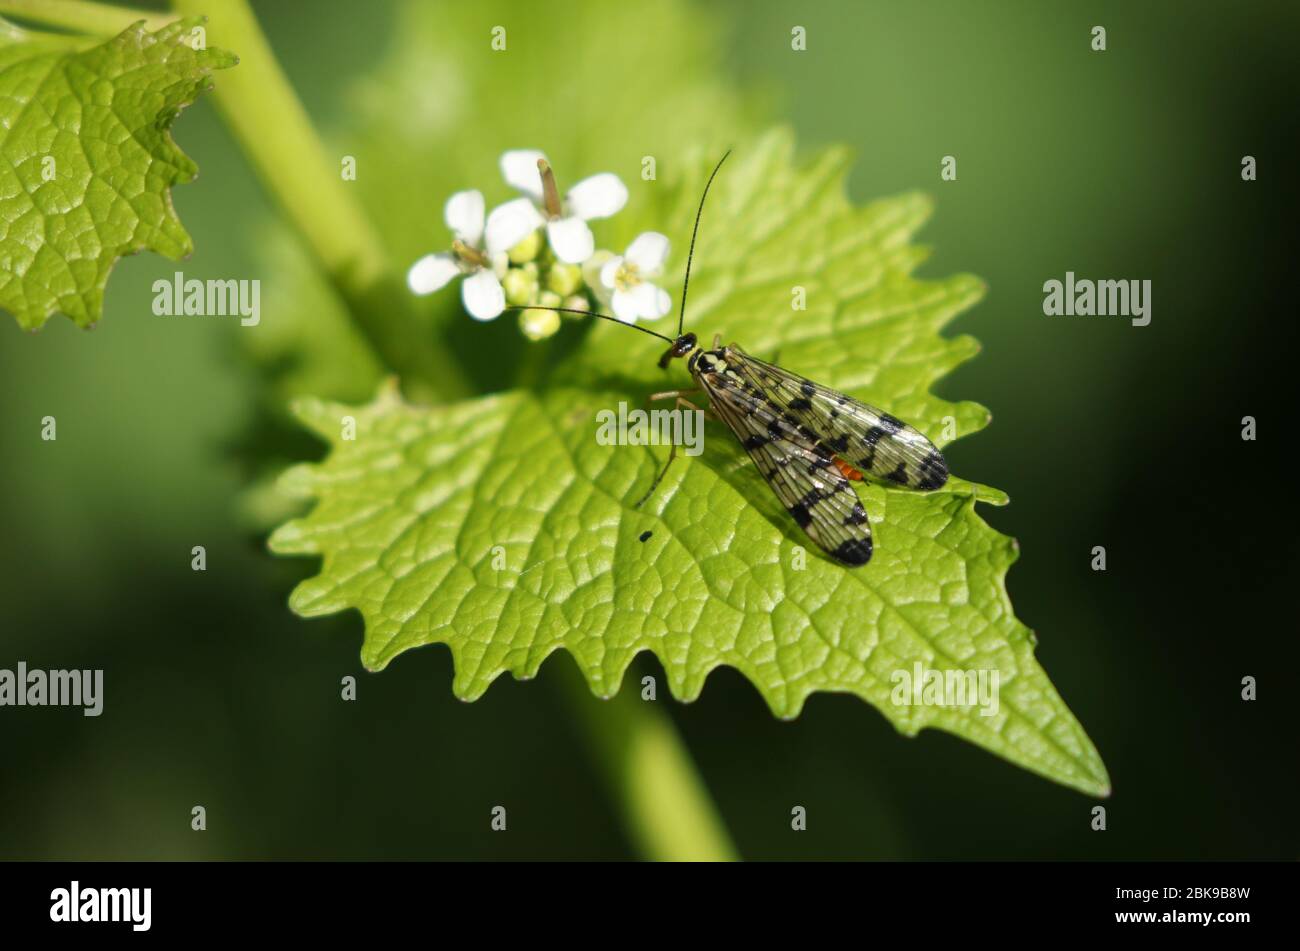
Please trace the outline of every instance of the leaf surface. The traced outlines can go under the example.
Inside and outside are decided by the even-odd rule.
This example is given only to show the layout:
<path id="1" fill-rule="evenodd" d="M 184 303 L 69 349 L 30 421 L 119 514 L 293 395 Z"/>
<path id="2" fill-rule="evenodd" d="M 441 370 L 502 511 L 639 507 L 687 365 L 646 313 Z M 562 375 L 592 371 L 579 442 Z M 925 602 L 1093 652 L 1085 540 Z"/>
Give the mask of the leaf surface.
<path id="1" fill-rule="evenodd" d="M 209 81 L 210 71 L 235 64 L 235 57 L 221 50 L 191 48 L 192 31 L 200 20 L 181 20 L 150 34 L 141 22 L 98 46 L 80 38 L 29 33 L 5 24 L 0 29 L 0 221 L 0 305 L 26 329 L 37 330 L 56 312 L 62 312 L 83 328 L 99 321 L 108 274 L 119 257 L 148 248 L 174 260 L 190 254 L 193 244 L 171 205 L 170 187 L 193 180 L 198 168 L 173 142 L 169 128 L 179 113 Z"/>

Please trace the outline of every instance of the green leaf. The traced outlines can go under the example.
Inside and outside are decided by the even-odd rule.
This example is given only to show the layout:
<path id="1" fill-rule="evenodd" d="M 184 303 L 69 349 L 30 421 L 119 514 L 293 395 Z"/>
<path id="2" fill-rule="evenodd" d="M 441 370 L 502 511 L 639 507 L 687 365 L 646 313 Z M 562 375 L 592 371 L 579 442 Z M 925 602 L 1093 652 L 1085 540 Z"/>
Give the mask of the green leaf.
<path id="1" fill-rule="evenodd" d="M 201 20 L 180 20 L 152 34 L 138 23 L 111 40 L 96 46 L 81 38 L 27 33 L 7 25 L 0 32 L 0 223 L 0 307 L 12 313 L 24 329 L 38 329 L 58 310 L 85 328 L 100 319 L 107 276 L 118 258 L 148 248 L 175 260 L 192 252 L 191 241 L 172 208 L 169 187 L 193 180 L 198 167 L 173 144 L 169 129 L 181 109 L 193 101 L 213 70 L 235 64 L 233 55 L 216 49 L 195 50 L 190 46 L 191 31 Z"/>
<path id="2" fill-rule="evenodd" d="M 601 322 L 544 385 L 430 409 L 405 404 L 390 383 L 369 406 L 301 399 L 296 415 L 332 446 L 326 461 L 289 470 L 282 488 L 318 502 L 310 514 L 281 526 L 270 539 L 276 553 L 323 555 L 322 571 L 295 589 L 290 606 L 305 617 L 357 608 L 365 618 L 364 664 L 379 670 L 406 649 L 445 642 L 454 654 L 456 695 L 474 700 L 503 672 L 530 678 L 557 647 L 571 651 L 597 695 L 612 696 L 637 652 L 654 651 L 677 698 L 691 701 L 718 664 L 732 665 L 752 681 L 778 717 L 795 717 L 813 690 L 850 692 L 870 702 L 907 736 L 927 726 L 949 731 L 1042 775 L 1096 796 L 1110 787 L 1100 757 L 1033 657 L 1034 635 L 1014 617 L 1003 582 L 1017 545 L 991 529 L 976 512 L 976 497 L 1003 502 L 1002 494 L 955 478 L 941 492 L 917 493 L 871 486 L 861 490 L 875 533 L 875 558 L 864 568 L 849 570 L 821 555 L 780 507 L 729 432 L 710 422 L 702 456 L 678 461 L 645 507 L 633 508 L 665 457 L 665 449 L 597 444 L 596 413 L 624 401 L 638 407 L 651 390 L 686 383 L 680 364 L 668 379 L 653 365 L 662 347 L 623 328 Z M 946 423 L 962 436 L 986 425 L 986 409 L 933 396 L 930 384 L 977 351 L 970 337 L 943 338 L 938 330 L 980 298 L 984 286 L 972 276 L 920 281 L 911 274 L 925 254 L 909 241 L 930 212 L 926 200 L 914 194 L 855 208 L 843 197 L 847 155 L 832 149 L 797 167 L 788 133 L 740 145 L 710 194 L 692 278 L 689 327 L 706 339 L 713 333 L 901 416 L 943 444 Z M 895 705 L 893 675 L 918 663 L 927 669 L 998 670 L 1001 698 L 996 716 L 983 716 L 976 707 Z M 679 270 L 701 183 L 714 159 L 702 159 L 622 224 L 628 232 L 656 226 L 673 238 Z M 807 310 L 791 310 L 793 286 L 807 288 Z M 342 438 L 347 416 L 355 418 L 355 439 Z"/>

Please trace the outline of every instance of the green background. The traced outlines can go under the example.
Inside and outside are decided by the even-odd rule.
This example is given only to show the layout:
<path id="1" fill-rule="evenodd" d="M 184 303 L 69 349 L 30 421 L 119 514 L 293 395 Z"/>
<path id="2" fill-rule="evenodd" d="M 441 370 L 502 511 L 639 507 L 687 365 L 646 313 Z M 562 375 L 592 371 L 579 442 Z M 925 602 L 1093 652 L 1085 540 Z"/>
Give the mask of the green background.
<path id="1" fill-rule="evenodd" d="M 689 707 L 665 699 L 742 853 L 748 858 L 1295 858 L 1295 521 L 1284 491 L 1293 389 L 1290 367 L 1293 219 L 1295 5 L 1107 4 L 822 3 L 794 14 L 786 3 L 711 4 L 724 27 L 715 67 L 797 132 L 802 148 L 847 141 L 859 154 L 850 187 L 856 201 L 921 187 L 936 197 L 936 215 L 920 237 L 935 250 L 922 275 L 975 272 L 990 284 L 987 298 L 953 327 L 982 340 L 984 353 L 940 384 L 940 395 L 989 405 L 994 424 L 948 453 L 957 473 L 1009 491 L 1013 504 L 984 516 L 1022 545 L 1007 584 L 1020 617 L 1039 633 L 1038 658 L 1101 752 L 1115 785 L 1105 833 L 1090 830 L 1092 802 L 937 732 L 906 741 L 860 700 L 819 694 L 795 723 L 778 723 L 739 674 L 721 670 Z M 441 648 L 410 653 L 376 676 L 360 670 L 358 615 L 305 622 L 288 613 L 287 592 L 313 565 L 269 557 L 240 500 L 259 399 L 232 321 L 161 320 L 150 313 L 152 280 L 173 274 L 262 279 L 264 307 L 283 279 L 256 238 L 275 211 L 210 104 L 201 101 L 178 121 L 175 137 L 202 168 L 198 181 L 173 193 L 197 252 L 180 266 L 148 254 L 121 262 L 110 281 L 104 321 L 87 333 L 58 318 L 36 337 L 0 325 L 1 666 L 104 668 L 106 713 L 0 707 L 0 856 L 8 858 L 619 858 L 633 855 L 548 667 L 533 684 L 501 680 L 472 706 L 452 699 L 450 656 Z M 326 134 L 359 122 L 356 83 L 383 62 L 397 20 L 392 4 L 255 4 L 289 77 Z M 1042 283 L 1072 270 L 1081 277 L 1151 279 L 1153 323 L 1042 316 Z M 510 832 L 489 832 L 489 809 L 508 806 Z M 340 702 L 339 678 L 359 677 L 359 701 Z M 192 805 L 207 806 L 208 832 L 189 831 Z M 207 546 L 208 571 L 190 571 L 190 547 Z M 1107 26 L 1108 51 L 1089 50 L 1092 25 Z M 1258 442 L 1239 439 L 1241 416 L 1258 418 Z M 793 23 L 807 27 L 808 51 L 789 50 Z M 1240 181 L 1244 154 L 1258 158 L 1259 182 Z M 940 158 L 957 157 L 958 181 L 939 181 Z M 58 441 L 39 439 L 42 416 L 58 417 Z M 792 806 L 808 808 L 808 831 L 789 830 Z M 1089 570 L 1092 546 L 1107 547 L 1108 571 Z M 1259 700 L 1239 699 L 1245 675 L 1259 678 Z M 484 23 L 509 22 L 509 4 L 491 4 Z M 429 248 L 443 241 L 441 221 L 430 218 Z M 635 34 L 583 40 L 634 45 Z M 587 55 L 576 42 L 556 62 Z"/>

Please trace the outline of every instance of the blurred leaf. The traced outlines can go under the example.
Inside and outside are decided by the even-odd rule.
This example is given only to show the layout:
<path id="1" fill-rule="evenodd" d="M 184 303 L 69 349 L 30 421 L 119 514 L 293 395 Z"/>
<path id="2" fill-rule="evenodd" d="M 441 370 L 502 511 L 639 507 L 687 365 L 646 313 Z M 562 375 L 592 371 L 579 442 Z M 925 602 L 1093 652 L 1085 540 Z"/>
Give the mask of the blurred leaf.
<path id="1" fill-rule="evenodd" d="M 198 167 L 173 144 L 169 129 L 182 108 L 193 101 L 213 70 L 234 65 L 235 56 L 216 49 L 193 50 L 188 40 L 199 20 L 181 20 L 151 34 L 139 23 L 100 46 L 74 37 L 35 34 L 9 27 L 0 31 L 0 195 L 0 303 L 25 329 L 38 329 L 58 310 L 84 328 L 99 320 L 107 277 L 118 257 L 148 248 L 175 260 L 191 253 L 191 241 L 172 208 L 169 187 L 193 180 Z"/>
<path id="2" fill-rule="evenodd" d="M 711 423 L 702 457 L 677 463 L 645 508 L 632 508 L 665 456 L 663 450 L 598 445 L 595 414 L 624 400 L 635 407 L 666 381 L 653 364 L 661 348 L 625 329 L 602 323 L 543 386 L 431 409 L 407 406 L 389 384 L 370 405 L 355 407 L 313 399 L 298 401 L 297 416 L 332 445 L 326 461 L 289 470 L 283 487 L 318 500 L 310 515 L 284 524 L 270 539 L 275 552 L 324 556 L 323 571 L 294 590 L 290 606 L 305 617 L 358 608 L 366 621 L 363 663 L 376 670 L 413 646 L 446 642 L 455 656 L 457 696 L 474 700 L 503 672 L 530 678 L 555 648 L 571 651 L 597 695 L 613 695 L 636 652 L 651 649 L 664 665 L 673 695 L 690 701 L 716 666 L 731 664 L 752 680 L 777 716 L 794 717 L 813 690 L 851 692 L 873 704 L 905 735 L 930 725 L 961 736 L 1035 772 L 1092 794 L 1105 795 L 1110 785 L 1098 754 L 1033 657 L 1033 635 L 1015 618 L 1003 585 L 1016 543 L 992 530 L 975 512 L 976 496 L 1005 502 L 1003 495 L 954 478 L 942 491 L 924 494 L 870 485 L 861 492 L 874 523 L 875 557 L 865 568 L 847 569 L 821 555 L 780 507 L 729 432 Z M 989 414 L 974 402 L 950 403 L 929 393 L 931 383 L 977 351 L 971 337 L 942 338 L 938 330 L 982 296 L 983 284 L 968 275 L 923 282 L 910 275 L 925 255 L 909 241 L 929 213 L 925 199 L 908 195 L 855 209 L 844 197 L 845 153 L 831 149 L 796 167 L 789 135 L 777 132 L 740 148 L 710 193 L 691 291 L 691 327 L 707 340 L 714 330 L 767 358 L 875 404 L 914 423 L 941 445 L 946 417 L 963 436 L 984 426 Z M 893 704 L 893 674 L 918 664 L 927 669 L 998 670 L 1001 704 L 991 717 L 974 707 Z M 658 227 L 684 246 L 710 156 L 622 224 L 630 230 Z M 791 310 L 793 286 L 807 288 L 808 310 Z M 346 416 L 355 417 L 356 439 L 341 438 Z M 794 569 L 796 547 L 810 549 L 804 570 Z"/>

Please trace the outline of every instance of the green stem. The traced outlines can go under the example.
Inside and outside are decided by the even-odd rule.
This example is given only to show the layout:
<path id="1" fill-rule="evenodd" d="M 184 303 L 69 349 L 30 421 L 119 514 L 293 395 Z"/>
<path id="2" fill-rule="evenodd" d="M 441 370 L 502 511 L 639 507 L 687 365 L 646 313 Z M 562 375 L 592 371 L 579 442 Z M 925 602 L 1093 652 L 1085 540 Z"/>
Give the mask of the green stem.
<path id="1" fill-rule="evenodd" d="M 32 22 L 91 34 L 116 35 L 134 23 L 143 20 L 150 31 L 155 31 L 175 19 L 175 15 L 162 15 L 126 7 L 79 0 L 0 0 L 0 12 L 23 18 Z"/>
<path id="2" fill-rule="evenodd" d="M 573 663 L 562 661 L 551 665 L 563 695 L 583 730 L 612 795 L 621 808 L 623 822 L 640 854 L 655 861 L 732 861 L 739 858 L 706 788 L 669 716 L 653 701 L 644 701 L 626 684 L 615 697 L 605 701 L 595 697 Z"/>
<path id="3" fill-rule="evenodd" d="M 218 79 L 214 93 L 215 103 L 256 170 L 346 302 L 352 317 L 387 366 L 402 376 L 409 395 L 451 399 L 472 393 L 470 382 L 444 348 L 436 346 L 418 318 L 402 277 L 395 271 L 379 237 L 341 176 L 341 156 L 330 157 L 245 0 L 222 0 L 218 19 L 208 26 L 209 43 L 233 50 L 240 56 L 240 65 Z M 173 8 L 184 14 L 202 14 L 213 0 L 173 0 Z"/>
<path id="4" fill-rule="evenodd" d="M 522 389 L 531 389 L 537 387 L 543 377 L 549 358 L 551 340 L 529 341 L 525 348 L 516 378 L 515 386 Z"/>

